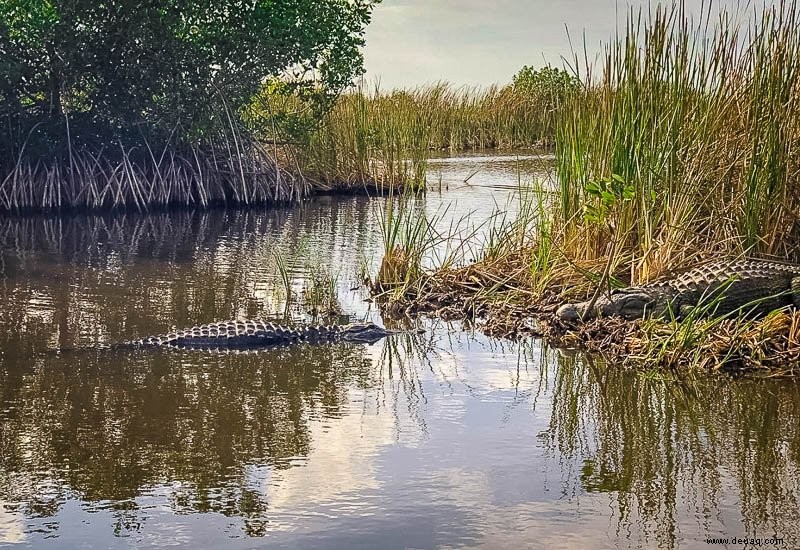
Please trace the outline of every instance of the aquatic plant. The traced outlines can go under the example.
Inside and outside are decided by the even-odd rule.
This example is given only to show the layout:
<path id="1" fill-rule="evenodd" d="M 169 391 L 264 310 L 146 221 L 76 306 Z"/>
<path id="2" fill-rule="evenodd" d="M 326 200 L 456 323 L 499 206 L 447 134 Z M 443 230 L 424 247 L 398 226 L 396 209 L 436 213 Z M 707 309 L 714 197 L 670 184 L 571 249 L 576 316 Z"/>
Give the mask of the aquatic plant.
<path id="1" fill-rule="evenodd" d="M 324 319 L 342 314 L 342 308 L 338 296 L 338 274 L 331 273 L 327 266 L 310 266 L 310 272 L 305 278 L 303 283 L 302 298 L 304 310 L 315 319 L 322 317 Z"/>
<path id="2" fill-rule="evenodd" d="M 389 198 L 384 209 L 378 211 L 383 243 L 383 256 L 379 270 L 371 284 L 373 290 L 383 293 L 389 293 L 399 296 L 406 295 L 411 289 L 419 284 L 423 275 L 422 260 L 427 250 L 431 248 L 436 239 L 432 221 L 428 219 L 420 202 L 412 194 L 406 193 L 399 196 Z"/>
<path id="3" fill-rule="evenodd" d="M 750 10 L 746 25 L 736 13 L 714 13 L 709 2 L 698 21 L 692 21 L 679 2 L 647 14 L 632 9 L 624 32 L 607 46 L 598 71 L 588 66 L 583 93 L 574 95 L 558 120 L 557 167 L 561 196 L 558 223 L 564 228 L 564 251 L 578 261 L 609 255 L 610 231 L 581 215 L 595 202 L 590 183 L 615 177 L 631 186 L 631 196 L 612 217 L 615 232 L 624 237 L 621 247 L 631 258 L 628 268 L 634 281 L 648 280 L 667 270 L 692 263 L 700 254 L 749 252 L 800 260 L 798 212 L 800 201 L 800 154 L 790 145 L 800 139 L 800 30 L 796 3 L 786 2 Z"/>
<path id="4" fill-rule="evenodd" d="M 551 143 L 555 134 L 556 111 L 544 105 L 545 98 L 518 91 L 512 86 L 480 88 L 454 88 L 444 83 L 407 90 L 384 91 L 377 85 L 371 88 L 363 82 L 356 89 L 342 95 L 318 127 L 296 151 L 298 162 L 309 177 L 330 182 L 384 182 L 392 185 L 410 183 L 417 187 L 424 186 L 428 158 L 432 151 L 446 150 L 451 151 L 536 147 Z M 302 108 L 295 104 L 292 112 L 302 112 Z M 285 104 L 277 100 L 273 109 Z"/>

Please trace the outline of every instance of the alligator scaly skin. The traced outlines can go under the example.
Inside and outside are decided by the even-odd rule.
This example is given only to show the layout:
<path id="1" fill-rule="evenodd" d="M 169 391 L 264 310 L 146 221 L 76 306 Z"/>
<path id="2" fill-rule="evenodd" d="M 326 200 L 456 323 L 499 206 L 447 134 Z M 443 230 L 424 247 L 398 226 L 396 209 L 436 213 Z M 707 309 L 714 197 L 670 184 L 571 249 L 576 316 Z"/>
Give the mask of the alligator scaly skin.
<path id="1" fill-rule="evenodd" d="M 800 308 L 800 266 L 775 262 L 755 260 L 740 260 L 704 264 L 677 276 L 652 283 L 613 291 L 608 295 L 600 296 L 590 309 L 590 301 L 562 305 L 557 312 L 557 316 L 566 321 L 588 320 L 598 316 L 608 316 L 615 315 L 630 319 L 646 317 L 671 318 L 682 318 L 698 307 L 702 308 L 699 313 L 712 316 L 721 316 L 735 313 L 751 317 L 763 316 L 772 311 L 792 305 Z"/>
<path id="2" fill-rule="evenodd" d="M 245 321 L 225 321 L 206 324 L 176 331 L 171 333 L 124 342 L 115 347 L 139 347 L 162 346 L 189 349 L 226 349 L 259 348 L 287 345 L 302 342 L 316 343 L 342 341 L 372 343 L 392 333 L 372 323 L 356 323 L 345 325 L 325 325 L 311 326 L 307 325 L 291 328 L 260 320 L 249 320 Z"/>

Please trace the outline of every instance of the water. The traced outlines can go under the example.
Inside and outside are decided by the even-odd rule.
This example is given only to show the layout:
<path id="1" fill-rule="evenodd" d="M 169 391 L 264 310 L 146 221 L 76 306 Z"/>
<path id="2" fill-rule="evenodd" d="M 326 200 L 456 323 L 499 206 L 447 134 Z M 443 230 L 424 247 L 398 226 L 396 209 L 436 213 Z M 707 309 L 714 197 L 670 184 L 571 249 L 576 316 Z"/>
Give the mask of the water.
<path id="1" fill-rule="evenodd" d="M 718 378 L 682 383 L 630 372 L 548 348 L 538 340 L 511 342 L 491 339 L 442 322 L 425 321 L 425 335 L 393 337 L 373 345 L 296 346 L 245 355 L 161 350 L 142 352 L 85 349 L 58 353 L 59 348 L 84 348 L 213 320 L 259 316 L 309 321 L 316 314 L 300 300 L 313 280 L 323 274 L 338 298 L 340 319 L 382 319 L 357 283 L 363 266 L 375 270 L 381 258 L 380 213 L 384 198 L 319 198 L 300 208 L 93 217 L 1 219 L 0 233 L 0 546 L 23 547 L 384 548 L 482 547 L 497 548 L 708 548 L 707 537 L 783 538 L 783 543 L 765 547 L 790 548 L 800 545 L 800 386 L 791 382 Z M 498 206 L 514 209 L 518 162 L 466 158 L 434 162 L 432 179 L 442 170 L 443 193 L 432 193 L 419 206 L 446 228 L 453 219 L 477 226 Z M 276 250 L 287 266 L 290 297 L 276 264 Z"/>

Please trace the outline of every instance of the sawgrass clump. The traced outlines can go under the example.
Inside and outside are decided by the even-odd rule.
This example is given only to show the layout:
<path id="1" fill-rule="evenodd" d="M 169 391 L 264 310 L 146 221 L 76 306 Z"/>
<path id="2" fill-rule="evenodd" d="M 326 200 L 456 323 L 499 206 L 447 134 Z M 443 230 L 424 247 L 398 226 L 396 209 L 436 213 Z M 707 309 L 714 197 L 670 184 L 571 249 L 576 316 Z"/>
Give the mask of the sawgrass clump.
<path id="1" fill-rule="evenodd" d="M 649 14 L 631 10 L 624 32 L 608 45 L 598 68 L 587 67 L 585 89 L 560 116 L 557 137 L 557 171 L 560 194 L 557 222 L 561 229 L 564 252 L 573 260 L 590 260 L 616 254 L 625 257 L 620 264 L 634 282 L 647 281 L 668 270 L 692 264 L 698 256 L 756 254 L 800 261 L 800 105 L 800 21 L 794 1 L 749 10 L 749 17 L 714 12 L 709 2 L 699 20 L 692 21 L 680 3 L 658 8 Z"/>

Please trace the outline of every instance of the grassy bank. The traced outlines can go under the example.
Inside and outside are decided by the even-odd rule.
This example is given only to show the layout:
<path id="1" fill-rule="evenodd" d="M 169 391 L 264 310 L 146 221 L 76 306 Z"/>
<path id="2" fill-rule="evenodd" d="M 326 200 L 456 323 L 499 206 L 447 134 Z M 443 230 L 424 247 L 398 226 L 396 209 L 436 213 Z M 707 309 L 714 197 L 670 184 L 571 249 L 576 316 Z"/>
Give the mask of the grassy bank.
<path id="1" fill-rule="evenodd" d="M 449 316 L 486 317 L 488 331 L 507 336 L 532 331 L 606 351 L 639 364 L 715 368 L 764 366 L 793 373 L 800 360 L 799 316 L 781 314 L 759 322 L 622 323 L 599 322 L 574 332 L 553 322 L 544 326 L 529 321 L 531 316 L 546 318 L 560 302 L 588 298 L 602 281 L 610 286 L 644 283 L 712 257 L 756 256 L 800 261 L 800 23 L 794 2 L 753 10 L 740 24 L 735 17 L 705 11 L 702 19 L 692 21 L 678 4 L 645 15 L 631 11 L 623 31 L 605 50 L 597 67 L 587 67 L 582 90 L 569 98 L 556 122 L 557 180 L 555 191 L 525 193 L 519 219 L 497 228 L 476 264 L 458 268 L 450 266 L 395 286 L 386 297 L 396 309 L 433 311 Z M 425 245 L 410 240 L 403 245 L 411 249 Z"/>
<path id="2" fill-rule="evenodd" d="M 254 102 L 247 116 L 264 130 L 263 136 L 267 141 L 289 142 L 294 164 L 310 179 L 328 187 L 347 186 L 355 182 L 378 182 L 391 186 L 410 184 L 414 187 L 424 187 L 428 158 L 432 151 L 446 150 L 452 153 L 469 150 L 509 149 L 553 146 L 558 108 L 565 94 L 554 92 L 552 85 L 531 89 L 516 85 L 482 88 L 456 88 L 444 83 L 405 90 L 386 91 L 363 84 L 343 94 L 317 125 L 312 121 L 310 108 L 291 94 L 280 93 L 280 87 L 268 86 Z M 565 75 L 562 71 L 551 70 L 548 74 Z M 540 72 L 533 72 L 533 79 L 540 78 Z"/>

